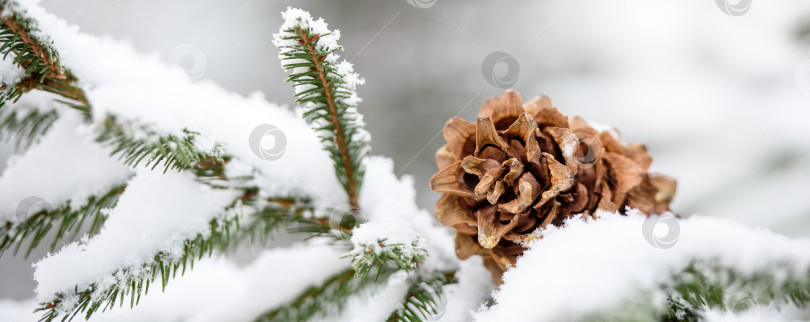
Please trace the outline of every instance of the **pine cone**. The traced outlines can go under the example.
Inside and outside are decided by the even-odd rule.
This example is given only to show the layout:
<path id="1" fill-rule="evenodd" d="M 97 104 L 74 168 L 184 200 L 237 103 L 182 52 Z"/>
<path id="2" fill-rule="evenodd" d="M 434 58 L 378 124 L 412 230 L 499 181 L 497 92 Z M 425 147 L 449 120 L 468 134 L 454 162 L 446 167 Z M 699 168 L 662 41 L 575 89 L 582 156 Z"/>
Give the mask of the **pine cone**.
<path id="1" fill-rule="evenodd" d="M 614 130 L 598 131 L 581 118 L 569 118 L 553 107 L 548 97 L 540 96 L 523 105 L 520 93 L 509 90 L 499 97 L 485 100 L 475 124 L 456 117 L 448 121 L 443 133 L 447 143 L 437 151 L 436 160 L 440 170 L 430 180 L 431 189 L 443 194 L 436 207 L 435 216 L 443 224 L 456 230 L 455 240 L 457 256 L 462 260 L 474 255 L 482 256 L 496 283 L 501 284 L 501 274 L 524 252 L 524 243 L 538 237 L 534 232 L 550 225 L 561 226 L 565 219 L 576 215 L 595 216 L 595 210 L 622 211 L 627 207 L 635 208 L 646 214 L 660 213 L 667 210 L 676 188 L 676 181 L 669 177 L 647 173 L 652 160 L 643 144 L 622 145 Z"/>

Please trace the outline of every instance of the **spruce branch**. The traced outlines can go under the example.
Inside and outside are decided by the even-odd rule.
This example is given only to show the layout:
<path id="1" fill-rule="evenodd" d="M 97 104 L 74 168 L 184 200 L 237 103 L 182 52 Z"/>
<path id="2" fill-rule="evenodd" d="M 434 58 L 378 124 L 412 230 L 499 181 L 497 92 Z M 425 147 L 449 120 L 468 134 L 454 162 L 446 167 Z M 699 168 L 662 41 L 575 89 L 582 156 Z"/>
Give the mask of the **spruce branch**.
<path id="1" fill-rule="evenodd" d="M 381 238 L 375 243 L 360 243 L 356 245 L 352 251 L 345 255 L 345 257 L 352 257 L 351 262 L 357 277 L 361 277 L 365 281 L 372 272 L 376 272 L 375 281 L 379 277 L 381 273 L 390 270 L 402 270 L 406 272 L 410 272 L 416 270 L 419 264 L 424 263 L 428 255 L 427 250 L 419 246 L 418 242 L 414 240 L 411 244 L 395 243 L 388 243 L 386 238 Z"/>
<path id="2" fill-rule="evenodd" d="M 320 285 L 310 287 L 289 303 L 285 304 L 267 312 L 256 318 L 256 322 L 289 321 L 306 321 L 318 317 L 323 317 L 329 310 L 340 311 L 344 306 L 349 297 L 364 289 L 367 285 L 358 279 L 354 278 L 355 272 L 351 269 L 347 269 L 329 278 Z"/>
<path id="3" fill-rule="evenodd" d="M 356 104 L 359 100 L 354 91 L 357 84 L 363 83 L 348 62 L 336 63 L 337 57 L 335 51 L 342 48 L 336 44 L 340 33 L 329 31 L 322 20 L 314 21 L 308 15 L 297 9 L 290 9 L 284 14 L 288 21 L 275 36 L 274 44 L 281 50 L 279 56 L 282 62 L 282 68 L 292 73 L 287 79 L 296 90 L 296 102 L 305 108 L 304 116 L 314 123 L 316 131 L 321 132 L 321 139 L 330 155 L 338 178 L 349 197 L 349 204 L 355 207 L 359 205 L 358 196 L 364 173 L 363 160 L 369 149 L 367 134 L 362 128 L 362 123 L 356 109 Z"/>
<path id="4" fill-rule="evenodd" d="M 714 309 L 727 312 L 738 312 L 750 309 L 754 306 L 773 306 L 778 307 L 791 304 L 801 308 L 807 308 L 810 304 L 810 271 L 799 273 L 781 270 L 792 265 L 775 265 L 776 269 L 750 274 L 743 274 L 733 269 L 719 266 L 715 263 L 694 262 L 686 270 L 675 276 L 673 283 L 664 287 L 667 291 L 668 295 L 667 301 L 668 307 L 663 320 L 674 321 L 698 321 L 703 319 L 702 312 L 710 309 Z"/>
<path id="5" fill-rule="evenodd" d="M 63 321 L 70 320 L 79 313 L 84 313 L 86 319 L 98 311 L 105 311 L 128 303 L 132 307 L 138 304 L 141 296 L 147 294 L 150 286 L 159 281 L 163 291 L 171 279 L 176 278 L 179 271 L 181 276 L 189 269 L 193 269 L 195 262 L 201 260 L 206 256 L 210 257 L 214 251 L 224 252 L 237 246 L 242 242 L 249 241 L 254 242 L 271 236 L 273 231 L 287 225 L 293 225 L 310 222 L 301 213 L 312 210 L 306 198 L 277 197 L 266 199 L 270 203 L 256 213 L 243 216 L 252 219 L 246 225 L 241 224 L 237 208 L 252 208 L 248 205 L 256 203 L 254 191 L 245 191 L 239 199 L 233 201 L 224 211 L 225 215 L 210 222 L 209 230 L 206 234 L 200 233 L 195 238 L 186 240 L 181 255 L 173 256 L 166 252 L 157 252 L 152 261 L 141 266 L 122 269 L 111 274 L 115 279 L 115 283 L 108 285 L 91 284 L 86 287 L 77 286 L 68 294 L 54 294 L 54 300 L 47 303 L 41 303 L 37 311 L 44 311 L 42 321 L 51 321 L 61 316 Z"/>
<path id="6" fill-rule="evenodd" d="M 108 217 L 105 210 L 113 207 L 126 186 L 118 186 L 101 195 L 90 197 L 85 205 L 77 208 L 72 207 L 69 203 L 59 208 L 52 210 L 41 210 L 23 221 L 18 223 L 7 221 L 0 226 L 0 256 L 8 250 L 13 248 L 13 254 L 16 255 L 26 240 L 30 239 L 24 256 L 29 257 L 30 252 L 41 242 L 52 229 L 56 226 L 56 235 L 50 245 L 50 251 L 54 250 L 58 242 L 64 237 L 70 235 L 69 239 L 73 241 L 84 225 L 85 221 L 90 220 L 91 224 L 87 233 L 91 235 L 97 234 Z"/>
<path id="7" fill-rule="evenodd" d="M 314 217 L 314 209 L 310 202 L 309 198 L 293 197 L 277 197 L 268 199 L 268 203 L 260 210 L 249 216 L 251 220 L 240 227 L 240 231 L 234 245 L 245 243 L 250 245 L 263 243 L 271 239 L 276 231 L 282 227 L 286 227 L 288 232 L 305 234 L 309 237 L 328 236 L 329 230 L 328 224 Z"/>
<path id="8" fill-rule="evenodd" d="M 134 167 L 145 161 L 146 167 L 151 165 L 153 169 L 162 164 L 165 172 L 169 170 L 181 170 L 190 169 L 206 158 L 212 158 L 216 161 L 222 161 L 222 148 L 217 145 L 212 151 L 199 151 L 194 142 L 199 133 L 185 129 L 182 136 L 172 135 L 161 135 L 145 126 L 132 124 L 126 126 L 118 121 L 115 117 L 110 116 L 105 120 L 95 141 L 112 148 L 111 156 L 117 155 L 125 164 Z"/>
<path id="9" fill-rule="evenodd" d="M 78 105 L 88 105 L 87 99 L 83 91 L 75 85 L 76 79 L 72 73 L 61 65 L 58 53 L 49 40 L 39 39 L 32 34 L 38 32 L 35 21 L 25 16 L 14 1 L 3 1 L 0 10 L 0 53 L 5 57 L 12 56 L 14 62 L 24 70 L 24 76 L 15 84 L 0 84 L 0 107 L 4 106 L 7 101 L 15 102 L 22 94 L 34 89 L 42 90 L 56 94 L 79 103 Z"/>
<path id="10" fill-rule="evenodd" d="M 455 273 L 441 273 L 437 272 L 426 277 L 421 277 L 414 280 L 405 296 L 403 307 L 393 312 L 386 321 L 391 322 L 396 322 L 400 321 L 409 322 L 422 322 L 439 316 L 446 305 L 444 301 L 443 287 L 452 282 Z"/>
<path id="11" fill-rule="evenodd" d="M 176 277 L 179 270 L 181 277 L 187 269 L 193 269 L 195 261 L 201 260 L 204 256 L 211 256 L 214 250 L 223 250 L 229 246 L 231 239 L 231 234 L 238 229 L 238 216 L 235 209 L 241 205 L 241 198 L 231 203 L 224 211 L 224 215 L 219 218 L 212 219 L 209 224 L 209 230 L 206 234 L 200 233 L 194 238 L 185 240 L 182 253 L 178 256 L 174 256 L 167 252 L 160 251 L 155 254 L 152 261 L 144 264 L 139 267 L 130 267 L 118 270 L 111 274 L 116 282 L 102 286 L 94 282 L 84 288 L 76 284 L 72 292 L 54 294 L 53 300 L 46 303 L 42 303 L 34 312 L 44 312 L 40 321 L 51 321 L 62 315 L 62 321 L 71 320 L 79 313 L 84 313 L 86 320 L 96 312 L 114 308 L 116 304 L 122 307 L 126 300 L 132 308 L 138 303 L 142 294 L 147 294 L 151 284 L 155 283 L 159 279 L 163 291 L 171 279 Z"/>
<path id="12" fill-rule="evenodd" d="M 38 136 L 44 135 L 53 124 L 58 117 L 57 111 L 52 110 L 45 113 L 35 109 L 24 113 L 13 110 L 7 113 L 0 112 L 0 141 L 10 141 L 14 139 L 15 148 L 18 149 L 30 146 Z"/>

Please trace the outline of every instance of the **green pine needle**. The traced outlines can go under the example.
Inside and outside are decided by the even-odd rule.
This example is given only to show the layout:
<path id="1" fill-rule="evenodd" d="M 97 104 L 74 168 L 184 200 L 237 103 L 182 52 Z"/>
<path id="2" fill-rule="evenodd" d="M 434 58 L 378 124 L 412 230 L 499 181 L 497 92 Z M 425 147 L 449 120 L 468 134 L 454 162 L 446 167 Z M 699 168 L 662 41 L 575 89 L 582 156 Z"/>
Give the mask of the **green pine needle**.
<path id="1" fill-rule="evenodd" d="M 451 282 L 453 276 L 448 276 L 437 272 L 425 278 L 418 278 L 414 279 L 405 297 L 403 307 L 393 312 L 386 321 L 391 322 L 396 322 L 400 321 L 407 322 L 422 322 L 440 317 L 443 313 L 446 304 L 443 291 L 443 287 Z"/>
<path id="2" fill-rule="evenodd" d="M 262 238 L 270 236 L 272 231 L 286 225 L 292 225 L 302 222 L 301 211 L 306 211 L 311 208 L 302 198 L 283 198 L 271 198 L 271 204 L 257 213 L 247 216 L 253 220 L 246 225 L 240 225 L 238 215 L 211 220 L 209 233 L 199 234 L 194 238 L 185 241 L 182 255 L 175 257 L 163 252 L 158 252 L 152 261 L 140 267 L 120 270 L 112 274 L 118 282 L 101 290 L 95 283 L 83 288 L 76 286 L 71 294 L 55 294 L 53 302 L 41 303 L 37 311 L 44 312 L 41 321 L 51 321 L 58 318 L 62 312 L 72 312 L 61 316 L 63 321 L 70 320 L 77 314 L 82 313 L 88 318 L 95 313 L 128 303 L 132 306 L 137 305 L 141 296 L 147 294 L 150 285 L 160 282 L 161 289 L 164 291 L 170 280 L 193 268 L 195 262 L 211 256 L 214 251 L 225 251 L 233 249 L 243 241 L 257 241 Z M 233 213 L 238 206 L 243 205 L 244 198 L 252 198 L 249 193 L 234 201 L 222 213 Z M 68 296 L 79 298 L 72 307 L 61 307 Z M 296 202 L 292 204 L 276 202 L 281 199 Z M 127 278 L 118 279 L 119 275 Z M 253 202 L 247 200 L 248 204 Z"/>
<path id="3" fill-rule="evenodd" d="M 34 109 L 25 114 L 14 110 L 4 114 L 0 111 L 0 141 L 14 141 L 16 150 L 23 149 L 29 146 L 39 137 L 45 134 L 57 119 L 58 115 L 56 111 L 52 110 L 47 112 L 44 112 Z"/>
<path id="4" fill-rule="evenodd" d="M 767 306 L 772 305 L 778 307 L 791 304 L 801 308 L 807 308 L 810 303 L 810 271 L 798 274 L 777 269 L 746 275 L 731 269 L 720 267 L 711 263 L 695 262 L 687 270 L 676 276 L 674 284 L 667 288 L 668 298 L 668 309 L 663 319 L 670 321 L 697 321 L 702 319 L 701 312 L 710 309 L 731 312 L 739 312 L 751 309 L 756 306 Z M 786 264 L 776 266 L 788 269 L 792 265 Z"/>
<path id="5" fill-rule="evenodd" d="M 304 107 L 304 117 L 315 124 L 321 140 L 333 161 L 337 178 L 349 196 L 350 205 L 357 206 L 357 200 L 364 174 L 363 160 L 370 148 L 354 105 L 350 102 L 355 93 L 344 76 L 338 72 L 338 63 L 326 57 L 339 48 L 324 48 L 318 44 L 324 35 L 313 34 L 310 29 L 299 25 L 292 29 L 282 30 L 279 39 L 294 40 L 295 45 L 285 45 L 279 46 L 283 69 L 293 72 L 286 80 L 300 90 L 295 94 L 296 103 Z"/>
<path id="6" fill-rule="evenodd" d="M 12 249 L 15 256 L 28 239 L 29 241 L 24 254 L 27 258 L 30 253 L 45 238 L 52 229 L 56 227 L 56 235 L 50 245 L 50 250 L 53 251 L 59 241 L 66 237 L 70 240 L 74 240 L 83 227 L 86 220 L 90 220 L 91 224 L 88 230 L 88 234 L 93 235 L 99 231 L 109 215 L 102 210 L 112 208 L 117 202 L 120 195 L 124 191 L 124 186 L 117 186 L 102 195 L 90 197 L 85 205 L 76 209 L 69 204 L 53 210 L 41 210 L 25 220 L 19 223 L 5 222 L 0 228 L 0 257 L 7 250 Z"/>
<path id="7" fill-rule="evenodd" d="M 355 273 L 353 269 L 348 269 L 337 274 L 329 278 L 320 285 L 310 287 L 304 291 L 296 298 L 290 302 L 269 311 L 256 318 L 256 322 L 268 322 L 305 321 L 320 317 L 325 317 L 327 313 L 339 311 L 343 309 L 349 297 L 359 292 L 368 286 L 359 279 L 354 277 Z"/>
<path id="8" fill-rule="evenodd" d="M 374 271 L 378 277 L 383 272 L 389 270 L 402 270 L 406 272 L 411 272 L 417 269 L 418 265 L 424 262 L 427 258 L 428 252 L 423 248 L 419 247 L 415 240 L 408 248 L 404 244 L 392 243 L 387 243 L 387 239 L 383 238 L 378 240 L 376 244 L 365 244 L 357 245 L 354 250 L 346 255 L 352 257 L 352 266 L 356 273 L 356 276 L 361 277 L 365 281 Z"/>
<path id="9" fill-rule="evenodd" d="M 16 2 L 8 0 L 0 1 L 2 17 L 0 21 L 0 54 L 5 58 L 12 57 L 14 63 L 23 70 L 24 76 L 16 83 L 0 83 L 0 109 L 8 102 L 15 102 L 25 93 L 33 89 L 38 89 L 50 92 L 80 103 L 86 105 L 87 101 L 83 91 L 74 85 L 76 79 L 68 70 L 61 65 L 58 53 L 53 48 L 52 43 L 32 36 L 38 32 L 36 22 L 20 13 L 19 7 Z"/>
<path id="10" fill-rule="evenodd" d="M 134 167 L 144 162 L 147 167 L 151 165 L 152 169 L 162 165 L 165 172 L 171 169 L 177 171 L 190 169 L 194 166 L 207 158 L 212 158 L 216 161 L 222 161 L 222 155 L 218 147 L 211 151 L 199 151 L 194 143 L 197 133 L 186 129 L 183 136 L 167 135 L 161 135 L 141 125 L 139 130 L 146 134 L 135 137 L 129 129 L 136 126 L 126 127 L 117 121 L 115 117 L 108 117 L 96 140 L 96 141 L 112 148 L 111 155 L 116 155 L 127 165 Z"/>

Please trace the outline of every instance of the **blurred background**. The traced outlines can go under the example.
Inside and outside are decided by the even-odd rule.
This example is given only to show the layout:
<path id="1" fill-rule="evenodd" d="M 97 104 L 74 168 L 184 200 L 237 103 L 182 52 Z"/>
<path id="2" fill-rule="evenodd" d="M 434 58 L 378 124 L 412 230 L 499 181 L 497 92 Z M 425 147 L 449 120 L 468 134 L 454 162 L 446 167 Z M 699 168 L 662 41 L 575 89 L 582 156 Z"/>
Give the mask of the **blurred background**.
<path id="1" fill-rule="evenodd" d="M 46 0 L 41 3 L 53 13 L 80 27 L 83 32 L 130 42 L 139 52 L 155 54 L 186 69 L 192 77 L 212 81 L 239 94 L 262 93 L 271 101 L 292 106 L 292 88 L 286 83 L 271 38 L 282 22 L 280 12 L 288 6 L 300 7 L 326 19 L 332 28 L 342 30 L 343 55 L 367 81 L 357 91 L 364 100 L 359 107 L 372 137 L 373 153 L 392 157 L 398 174 L 414 176 L 419 205 L 430 210 L 439 196 L 428 189 L 428 180 L 435 171 L 434 153 L 445 142 L 441 135 L 445 121 L 456 115 L 473 120 L 482 101 L 512 87 L 527 99 L 546 93 L 562 112 L 617 127 L 627 142 L 645 142 L 654 158 L 653 169 L 678 178 L 678 192 L 672 208 L 685 217 L 696 213 L 729 218 L 792 236 L 810 236 L 810 25 L 810 1 L 719 0 L 628 0 L 619 5 L 594 0 L 500 1 L 401 0 L 324 1 L 210 0 L 183 1 L 135 0 Z M 24 300 L 34 296 L 31 262 L 47 253 L 41 249 L 31 254 L 32 261 L 5 255 L 0 262 L 0 298 Z M 0 143 L 0 170 L 4 167 L 12 146 Z"/>

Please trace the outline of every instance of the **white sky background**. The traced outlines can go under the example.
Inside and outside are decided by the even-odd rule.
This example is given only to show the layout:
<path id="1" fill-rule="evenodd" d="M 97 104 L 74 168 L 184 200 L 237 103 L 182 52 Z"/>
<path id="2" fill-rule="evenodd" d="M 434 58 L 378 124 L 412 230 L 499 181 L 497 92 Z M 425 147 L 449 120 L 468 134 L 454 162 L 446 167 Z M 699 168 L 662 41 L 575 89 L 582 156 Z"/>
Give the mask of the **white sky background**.
<path id="1" fill-rule="evenodd" d="M 528 98 L 541 93 L 549 95 L 562 112 L 618 127 L 628 141 L 647 142 L 655 161 L 652 168 L 680 179 L 674 209 L 684 215 L 695 213 L 735 218 L 747 224 L 764 226 L 789 235 L 810 235 L 810 126 L 810 83 L 799 84 L 796 79 L 810 76 L 810 67 L 800 68 L 810 57 L 810 43 L 797 41 L 794 33 L 801 20 L 810 21 L 810 2 L 755 0 L 749 12 L 737 18 L 724 14 L 713 1 L 631 0 L 618 5 L 592 0 L 545 1 L 537 4 L 514 1 L 439 1 L 426 10 L 412 7 L 405 0 L 393 1 L 171 1 L 144 0 L 74 1 L 42 1 L 47 9 L 80 26 L 84 32 L 130 40 L 140 52 L 158 52 L 166 61 L 192 44 L 205 57 L 204 62 L 185 55 L 179 64 L 196 68 L 193 73 L 242 94 L 263 91 L 270 101 L 291 104 L 293 92 L 279 66 L 270 38 L 282 21 L 279 13 L 288 5 L 298 6 L 326 19 L 332 28 L 341 29 L 344 58 L 353 59 L 356 71 L 368 81 L 357 92 L 364 100 L 360 107 L 372 136 L 373 153 L 394 157 L 396 171 L 414 175 L 421 207 L 431 208 L 438 195 L 428 189 L 427 180 L 436 171 L 432 153 L 444 143 L 441 137 L 431 140 L 454 114 L 472 120 L 484 98 L 498 95 L 503 90 L 489 84 L 482 75 L 481 63 L 490 52 L 501 51 L 511 54 L 519 63 L 519 79 L 512 87 Z M 29 298 L 34 294 L 29 262 L 6 255 L 0 262 L 0 297 Z M 10 151 L 0 146 L 0 160 Z M 43 256 L 43 251 L 31 255 L 32 260 Z"/>

